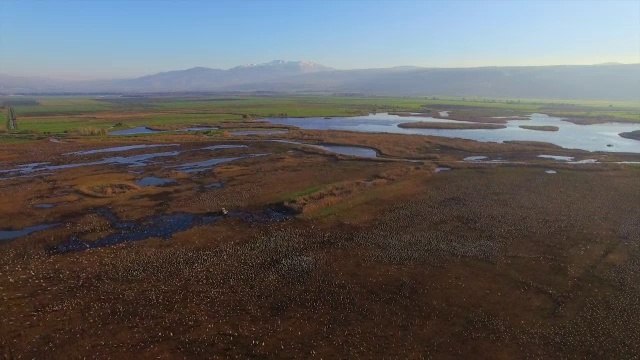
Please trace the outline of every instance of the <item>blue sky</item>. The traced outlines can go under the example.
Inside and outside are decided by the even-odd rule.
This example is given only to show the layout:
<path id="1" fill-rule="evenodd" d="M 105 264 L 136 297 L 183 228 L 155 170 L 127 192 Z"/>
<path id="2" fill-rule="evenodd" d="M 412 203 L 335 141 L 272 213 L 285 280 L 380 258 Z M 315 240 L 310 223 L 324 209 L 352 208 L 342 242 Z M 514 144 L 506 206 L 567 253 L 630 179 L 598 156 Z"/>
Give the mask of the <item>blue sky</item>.
<path id="1" fill-rule="evenodd" d="M 454 67 L 505 65 L 585 64 L 608 62 L 640 63 L 640 1 L 547 1 L 543 0 L 463 1 L 310 1 L 156 1 L 152 0 L 114 1 L 25 1 L 1 0 L 0 5 L 0 73 L 15 75 L 74 79 L 127 77 L 199 66 L 227 68 L 242 64 L 266 62 L 276 59 L 309 60 L 340 69 L 383 67 L 403 65 Z"/>

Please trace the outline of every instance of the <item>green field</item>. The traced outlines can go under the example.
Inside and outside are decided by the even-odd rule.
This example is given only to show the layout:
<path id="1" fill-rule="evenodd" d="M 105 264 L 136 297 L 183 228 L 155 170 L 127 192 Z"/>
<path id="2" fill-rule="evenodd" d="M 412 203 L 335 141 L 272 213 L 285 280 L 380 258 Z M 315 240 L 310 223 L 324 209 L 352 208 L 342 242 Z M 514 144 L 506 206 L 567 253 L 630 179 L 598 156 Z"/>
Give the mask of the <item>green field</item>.
<path id="1" fill-rule="evenodd" d="M 6 110 L 1 112 L 0 113 L 0 128 L 4 128 L 6 126 L 7 116 Z"/>
<path id="2" fill-rule="evenodd" d="M 54 134 L 71 133 L 81 128 L 109 129 L 115 127 L 121 128 L 143 126 L 211 125 L 226 121 L 236 121 L 269 117 L 307 117 L 364 115 L 372 112 L 446 110 L 478 116 L 520 115 L 537 112 L 560 116 L 571 116 L 589 119 L 605 118 L 610 121 L 615 120 L 640 122 L 640 102 L 532 100 L 483 99 L 479 98 L 411 98 L 311 96 L 297 96 L 277 97 L 257 96 L 119 97 L 60 96 L 22 97 L 0 97 L 0 104 L 13 106 L 18 116 L 19 132 Z M 7 109 L 3 108 L 0 115 L 0 124 L 4 129 Z"/>

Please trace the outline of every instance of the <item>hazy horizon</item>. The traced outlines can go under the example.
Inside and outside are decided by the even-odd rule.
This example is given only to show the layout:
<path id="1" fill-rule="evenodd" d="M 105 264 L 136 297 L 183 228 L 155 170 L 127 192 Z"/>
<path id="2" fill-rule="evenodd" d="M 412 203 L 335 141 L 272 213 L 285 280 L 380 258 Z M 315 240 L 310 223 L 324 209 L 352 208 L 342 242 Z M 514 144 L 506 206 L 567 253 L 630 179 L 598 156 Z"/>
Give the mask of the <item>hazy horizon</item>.
<path id="1" fill-rule="evenodd" d="M 207 3 L 203 2 L 146 2 L 65 2 L 6 1 L 0 4 L 0 46 L 5 50 L 0 63 L 0 73 L 16 76 L 74 80 L 129 78 L 201 66 L 224 69 L 251 63 L 265 63 L 274 60 L 306 60 L 341 70 L 406 66 L 450 68 L 497 66 L 588 65 L 612 62 L 640 63 L 640 2 L 624 1 L 551 2 L 547 1 L 475 1 L 325 2 L 309 1 L 301 2 L 283 1 L 266 3 L 253 1 Z"/>
<path id="2" fill-rule="evenodd" d="M 408 64 L 377 68 L 361 68 L 343 69 L 334 67 L 326 64 L 322 64 L 309 60 L 295 60 L 276 59 L 263 63 L 246 63 L 227 68 L 217 68 L 210 66 L 198 65 L 187 68 L 168 69 L 150 73 L 143 73 L 129 76 L 92 78 L 94 77 L 77 77 L 73 78 L 63 77 L 44 76 L 18 75 L 0 72 L 0 75 L 29 78 L 38 78 L 62 81 L 91 81 L 129 79 L 155 75 L 162 73 L 173 72 L 177 72 L 197 68 L 205 68 L 212 69 L 227 70 L 248 65 L 261 65 L 280 60 L 295 62 L 310 62 L 325 66 L 337 71 L 360 70 L 387 69 L 409 67 L 439 69 L 468 69 L 479 68 L 502 67 L 534 67 L 557 66 L 586 66 L 609 65 L 635 65 L 640 64 L 640 62 L 631 62 L 627 63 L 619 62 L 592 63 L 578 64 L 555 64 L 533 65 L 490 65 L 446 67 L 444 66 L 420 66 Z"/>

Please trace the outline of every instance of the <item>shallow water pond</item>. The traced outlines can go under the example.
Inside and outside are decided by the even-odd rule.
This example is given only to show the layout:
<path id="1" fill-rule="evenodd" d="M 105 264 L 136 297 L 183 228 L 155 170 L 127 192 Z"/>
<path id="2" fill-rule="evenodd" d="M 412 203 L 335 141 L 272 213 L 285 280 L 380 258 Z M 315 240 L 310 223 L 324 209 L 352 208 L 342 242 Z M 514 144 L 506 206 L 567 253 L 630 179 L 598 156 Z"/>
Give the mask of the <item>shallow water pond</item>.
<path id="1" fill-rule="evenodd" d="M 145 144 L 143 145 L 132 145 L 115 147 L 100 149 L 81 151 L 63 154 L 64 155 L 87 155 L 100 153 L 113 152 L 121 152 L 133 150 L 151 148 L 162 147 L 175 146 L 179 146 L 179 144 Z"/>
<path id="2" fill-rule="evenodd" d="M 220 145 L 216 145 L 205 147 L 204 146 L 203 150 L 215 150 L 230 149 L 245 148 L 249 147 L 246 145 L 226 144 L 222 144 Z"/>
<path id="3" fill-rule="evenodd" d="M 175 180 L 170 179 L 166 179 L 150 176 L 152 177 L 146 177 L 139 180 L 135 183 L 138 186 L 146 187 L 151 186 L 165 186 L 176 183 L 175 182 Z"/>
<path id="4" fill-rule="evenodd" d="M 549 159 L 560 161 L 570 161 L 574 160 L 574 157 L 570 156 L 549 155 L 548 155 L 538 155 L 538 158 Z"/>
<path id="5" fill-rule="evenodd" d="M 40 231 L 52 228 L 61 225 L 59 224 L 40 224 L 42 225 L 37 225 L 18 230 L 0 230 L 0 241 L 6 241 L 11 240 L 31 234 Z"/>
<path id="6" fill-rule="evenodd" d="M 138 127 L 129 129 L 118 130 L 109 132 L 109 135 L 115 135 L 113 136 L 122 135 L 128 135 L 147 134 L 158 133 L 163 132 L 158 130 L 153 130 L 147 127 L 143 126 L 140 126 L 142 127 Z"/>
<path id="7" fill-rule="evenodd" d="M 548 142 L 565 148 L 592 151 L 640 153 L 640 141 L 619 137 L 619 133 L 640 130 L 640 124 L 612 123 L 589 125 L 578 125 L 564 121 L 560 118 L 548 116 L 544 114 L 532 114 L 526 119 L 508 119 L 504 129 L 424 129 L 401 128 L 397 125 L 402 123 L 426 121 L 430 122 L 461 123 L 461 121 L 420 116 L 403 117 L 384 113 L 356 117 L 320 118 L 268 118 L 263 120 L 274 124 L 294 126 L 304 129 L 317 130 L 336 130 L 366 132 L 376 132 L 406 134 L 418 134 L 467 139 L 485 142 L 526 141 Z M 520 128 L 521 125 L 538 126 L 556 126 L 560 130 L 553 132 L 545 132 Z"/>
<path id="8" fill-rule="evenodd" d="M 174 213 L 147 217 L 139 221 L 122 221 L 111 211 L 105 208 L 97 209 L 96 213 L 106 218 L 117 232 L 113 233 L 95 241 L 84 241 L 78 236 L 73 236 L 67 241 L 49 249 L 50 253 L 57 254 L 115 245 L 126 242 L 137 241 L 153 238 L 169 239 L 176 233 L 190 229 L 196 226 L 208 225 L 220 220 L 225 217 L 232 218 L 239 218 L 248 223 L 264 223 L 285 221 L 292 218 L 294 214 L 288 210 L 277 206 L 272 206 L 260 210 L 250 211 L 229 211 L 226 216 L 219 214 L 206 214 Z"/>
<path id="9" fill-rule="evenodd" d="M 224 183 L 222 182 L 214 182 L 209 184 L 208 184 L 204 186 L 206 190 L 207 189 L 219 189 L 224 187 Z"/>
<path id="10" fill-rule="evenodd" d="M 204 131 L 217 130 L 220 128 L 216 127 L 191 127 L 187 128 L 179 130 L 180 131 Z"/>
<path id="11" fill-rule="evenodd" d="M 139 127 L 128 129 L 117 130 L 109 132 L 109 135 L 115 135 L 113 136 L 124 135 L 151 134 L 167 132 L 174 131 L 203 131 L 216 130 L 220 128 L 214 127 L 191 127 L 183 129 L 175 130 L 154 130 L 144 126 Z"/>
<path id="12" fill-rule="evenodd" d="M 104 165 L 123 165 L 133 167 L 142 167 L 147 165 L 154 159 L 164 157 L 171 157 L 179 155 L 180 151 L 174 151 L 170 152 L 165 152 L 145 154 L 136 155 L 125 157 L 112 157 L 97 161 L 65 164 L 57 165 L 48 165 L 49 163 L 30 164 L 18 166 L 17 168 L 4 170 L 0 170 L 0 174 L 7 174 L 5 176 L 0 177 L 0 179 L 18 176 L 29 175 L 35 173 L 41 174 L 45 171 L 51 171 L 89 166 Z"/>
<path id="13" fill-rule="evenodd" d="M 218 158 L 186 163 L 171 167 L 179 171 L 186 173 L 193 173 L 200 172 L 212 169 L 213 167 L 217 165 L 234 161 L 247 158 L 263 156 L 268 154 L 248 154 L 250 155 L 224 158 Z"/>
<path id="14" fill-rule="evenodd" d="M 468 156 L 470 157 L 466 157 L 462 160 L 467 161 L 479 161 L 489 159 L 485 156 Z"/>
<path id="15" fill-rule="evenodd" d="M 373 158 L 377 157 L 377 153 L 374 149 L 363 147 L 348 146 L 338 145 L 315 145 L 315 146 L 331 152 L 343 155 L 352 156 Z"/>
<path id="16" fill-rule="evenodd" d="M 353 156 L 374 158 L 377 157 L 377 151 L 374 149 L 366 147 L 339 145 L 321 144 L 317 145 L 313 144 L 308 144 L 294 141 L 286 140 L 270 140 L 270 141 L 288 144 L 298 145 L 322 149 L 331 152 L 344 155 Z"/>
<path id="17" fill-rule="evenodd" d="M 37 204 L 33 205 L 34 208 L 43 209 L 47 209 L 52 208 L 56 206 L 56 204 L 44 203 L 40 203 L 42 204 Z"/>
<path id="18" fill-rule="evenodd" d="M 449 171 L 452 169 L 448 167 L 436 167 L 434 171 L 436 173 L 437 173 L 445 171 Z"/>

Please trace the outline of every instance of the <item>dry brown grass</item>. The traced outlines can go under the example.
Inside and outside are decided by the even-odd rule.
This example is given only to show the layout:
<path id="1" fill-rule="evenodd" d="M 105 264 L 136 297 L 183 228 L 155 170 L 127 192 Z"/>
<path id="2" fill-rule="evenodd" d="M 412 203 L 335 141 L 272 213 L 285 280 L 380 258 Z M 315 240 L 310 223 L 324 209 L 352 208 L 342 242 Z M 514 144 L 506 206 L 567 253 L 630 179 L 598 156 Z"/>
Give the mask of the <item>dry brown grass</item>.
<path id="1" fill-rule="evenodd" d="M 88 196 L 99 197 L 112 197 L 132 192 L 140 189 L 140 188 L 130 183 L 103 183 L 101 184 L 97 184 L 90 186 L 79 186 L 78 189 L 81 193 Z"/>
<path id="2" fill-rule="evenodd" d="M 103 128 L 86 127 L 82 127 L 74 130 L 73 133 L 77 135 L 86 136 L 94 136 L 98 135 L 103 136 L 107 135 L 107 130 Z"/>
<path id="3" fill-rule="evenodd" d="M 132 182 L 138 175 L 127 174 L 127 167 L 103 166 L 69 169 L 46 176 L 0 181 L 0 214 L 3 229 L 60 221 L 64 225 L 0 245 L 0 268 L 11 270 L 0 281 L 4 302 L 0 309 L 0 356 L 29 358 L 138 357 L 142 354 L 165 358 L 247 357 L 351 357 L 368 358 L 403 357 L 464 358 L 493 357 L 572 358 L 632 357 L 640 351 L 638 287 L 640 270 L 638 169 L 622 166 L 596 172 L 566 164 L 552 165 L 558 174 L 544 174 L 547 164 L 515 167 L 463 163 L 451 171 L 433 174 L 430 162 L 370 161 L 302 151 L 294 145 L 244 139 L 249 148 L 224 150 L 225 156 L 254 152 L 271 155 L 227 164 L 196 175 L 175 174 L 158 163 L 144 167 L 145 174 L 182 176 L 179 184 L 170 188 L 147 189 L 108 197 L 86 196 L 76 189 Z M 261 224 L 230 218 L 174 234 L 171 240 L 151 239 L 70 254 L 50 255 L 44 250 L 75 235 L 91 242 L 115 231 L 104 217 L 89 210 L 107 207 L 121 219 L 140 222 L 150 216 L 175 212 L 204 213 L 225 207 L 231 210 L 254 210 L 275 204 L 317 185 L 319 190 L 297 197 L 313 211 L 286 222 Z M 540 145 L 484 144 L 431 137 L 295 131 L 296 139 L 374 147 L 388 156 L 436 156 L 456 163 L 469 149 L 536 159 Z M 74 143 L 0 144 L 0 162 L 23 163 L 45 160 L 63 163 L 70 158 L 59 153 L 125 144 L 122 139 L 85 138 Z M 127 139 L 131 142 L 180 142 L 183 153 L 175 162 L 195 161 L 223 154 L 195 150 L 224 140 L 187 134 Z M 53 209 L 33 209 L 31 203 L 70 201 Z M 204 185 L 220 181 L 224 187 L 205 191 Z M 563 150 L 558 154 L 585 155 Z"/>
<path id="4" fill-rule="evenodd" d="M 297 130 L 278 136 L 280 138 L 300 140 L 312 143 L 335 143 L 373 148 L 386 157 L 400 158 L 434 160 L 440 161 L 455 156 L 462 158 L 471 154 L 526 154 L 545 153 L 552 149 L 562 149 L 556 145 L 536 142 L 502 144 L 461 139 L 453 139 L 434 136 L 366 133 L 331 131 L 301 130 Z M 578 151 L 573 153 L 584 153 Z"/>
<path id="5" fill-rule="evenodd" d="M 367 178 L 362 178 L 355 180 L 330 184 L 326 185 L 314 192 L 297 197 L 291 201 L 285 202 L 285 205 L 293 209 L 308 216 L 326 208 L 352 202 L 359 202 L 360 198 L 370 199 L 372 193 L 376 194 L 382 191 L 391 191 L 391 185 L 398 183 L 403 183 L 407 186 L 411 186 L 410 182 L 416 179 L 423 179 L 433 175 L 433 171 L 434 167 L 429 165 L 414 165 L 412 166 L 401 166 L 386 170 Z"/>
<path id="6" fill-rule="evenodd" d="M 477 357 L 479 349 L 500 357 L 516 357 L 524 351 L 536 357 L 593 357 L 603 351 L 614 357 L 632 356 L 639 349 L 636 340 L 639 309 L 637 301 L 637 223 L 637 172 L 629 169 L 600 174 L 572 170 L 551 176 L 538 169 L 486 169 L 455 170 L 427 177 L 394 164 L 367 163 L 364 168 L 381 165 L 379 183 L 368 190 L 344 180 L 334 189 L 358 189 L 325 209 L 339 209 L 328 216 L 255 227 L 233 220 L 196 228 L 175 235 L 172 241 L 153 240 L 65 255 L 34 255 L 35 250 L 77 232 L 90 232 L 83 238 L 90 241 L 110 232 L 101 216 L 79 213 L 65 227 L 9 243 L 3 248 L 0 265 L 12 267 L 11 275 L 0 279 L 7 306 L 0 308 L 4 321 L 0 336 L 0 347 L 7 353 L 29 357 L 136 356 L 142 352 L 162 357 L 237 356 L 296 357 L 308 354 L 382 358 L 390 355 L 448 357 Z M 232 176 L 217 196 L 237 192 L 249 184 L 264 184 L 259 197 L 268 196 L 282 179 L 307 179 L 323 172 L 342 174 L 359 161 L 328 161 L 326 155 L 283 155 L 282 161 L 268 173 L 259 171 L 261 163 L 234 164 L 220 171 L 216 176 Z M 187 190 L 180 198 L 193 203 L 193 192 Z M 61 187 L 76 176 L 58 176 Z M 350 174 L 355 181 L 363 172 L 357 169 Z M 159 201 L 174 201 L 165 194 Z M 125 205 L 113 202 L 114 210 Z M 95 199 L 83 206 L 95 206 Z"/>

